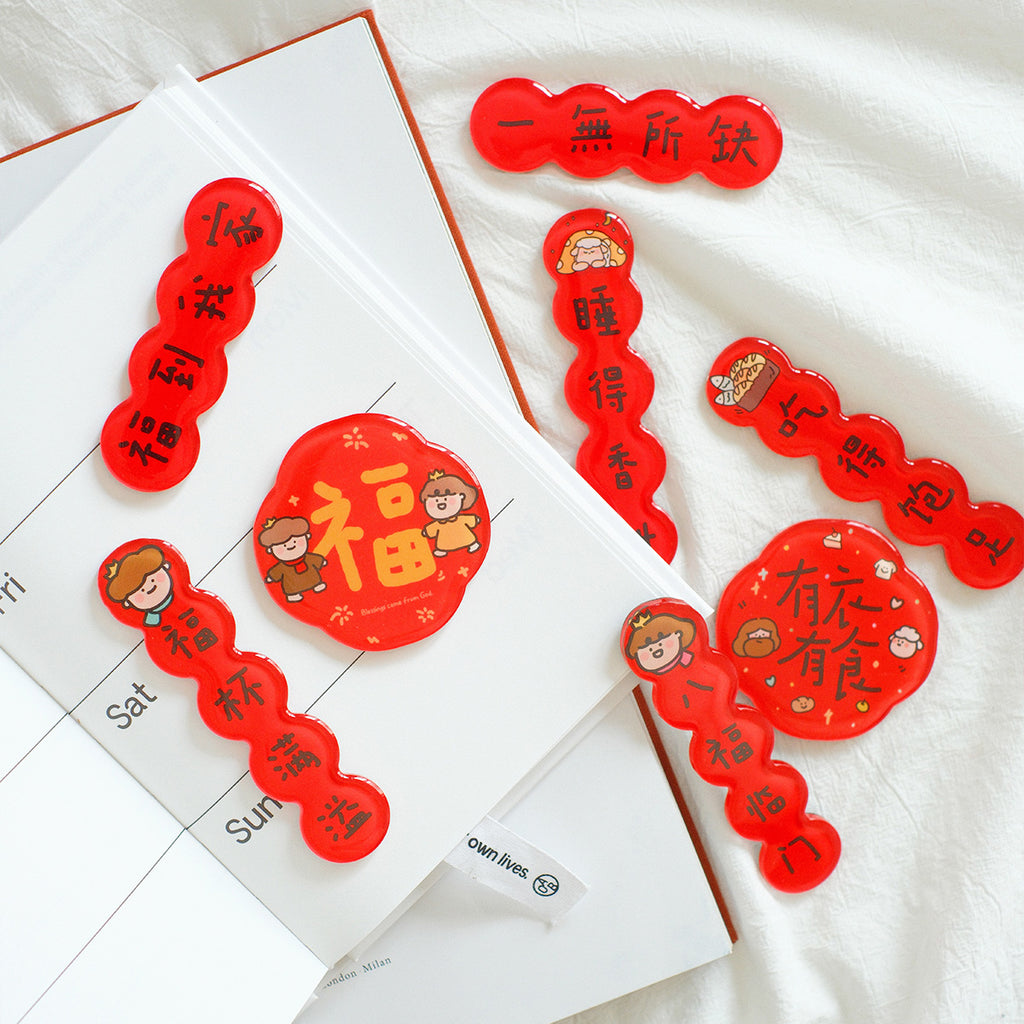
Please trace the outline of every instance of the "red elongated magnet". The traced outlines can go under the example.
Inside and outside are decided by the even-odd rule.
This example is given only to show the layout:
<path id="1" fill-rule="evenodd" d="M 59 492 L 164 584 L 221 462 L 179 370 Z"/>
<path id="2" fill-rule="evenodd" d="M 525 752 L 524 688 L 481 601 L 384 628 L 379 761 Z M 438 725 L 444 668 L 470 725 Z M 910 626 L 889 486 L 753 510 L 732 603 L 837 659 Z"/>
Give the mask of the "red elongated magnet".
<path id="1" fill-rule="evenodd" d="M 773 886 L 785 892 L 803 892 L 820 884 L 835 868 L 841 849 L 840 837 L 829 821 L 806 812 L 808 789 L 802 775 L 786 762 L 771 760 L 774 733 L 767 719 L 754 707 L 736 704 L 737 677 L 729 658 L 709 644 L 706 623 L 686 602 L 664 597 L 639 606 L 626 617 L 620 639 L 622 653 L 634 675 L 651 682 L 655 710 L 672 727 L 693 731 L 688 753 L 694 769 L 706 782 L 728 788 L 724 810 L 732 828 L 741 836 L 761 843 L 759 864 L 762 875 Z"/>
<path id="2" fill-rule="evenodd" d="M 544 265 L 557 285 L 552 308 L 557 329 L 580 350 L 565 377 L 564 392 L 571 411 L 590 428 L 576 456 L 576 469 L 666 562 L 674 556 L 677 543 L 677 529 L 668 515 L 653 502 L 653 494 L 665 475 L 666 461 L 663 447 L 640 422 L 654 394 L 654 376 L 649 366 L 628 344 L 642 314 L 642 297 L 630 275 L 633 258 L 633 242 L 627 226 L 618 216 L 602 209 L 584 209 L 565 215 L 550 230 L 543 246 Z"/>
<path id="3" fill-rule="evenodd" d="M 105 605 L 120 622 L 143 630 L 146 651 L 157 666 L 171 675 L 196 679 L 198 712 L 207 726 L 219 736 L 250 743 L 249 765 L 254 784 L 274 799 L 300 804 L 302 837 L 313 852 L 329 861 L 348 862 L 364 858 L 380 844 L 388 829 L 391 811 L 384 793 L 370 780 L 339 771 L 339 748 L 335 736 L 319 719 L 287 709 L 287 683 L 279 668 L 265 656 L 235 648 L 235 621 L 229 609 L 216 595 L 192 587 L 188 566 L 177 549 L 162 540 L 138 539 L 121 545 L 105 560 L 98 574 L 98 587 Z"/>
<path id="4" fill-rule="evenodd" d="M 982 589 L 999 587 L 1013 580 L 1024 566 L 1024 519 L 1016 509 L 998 502 L 971 503 L 963 477 L 950 464 L 933 458 L 907 459 L 901 435 L 889 422 L 873 414 L 843 415 L 836 391 L 828 380 L 812 371 L 795 368 L 780 348 L 760 338 L 742 338 L 723 351 L 715 361 L 705 388 L 709 403 L 722 419 L 740 426 L 753 426 L 764 443 L 776 453 L 792 457 L 814 455 L 825 483 L 837 496 L 854 501 L 879 500 L 888 527 L 898 538 L 916 545 L 941 544 L 951 572 L 964 583 Z"/>
<path id="5" fill-rule="evenodd" d="M 895 704 L 906 699 L 926 680 L 936 653 L 938 626 L 936 607 L 925 585 L 906 566 L 897 548 L 878 532 L 858 522 L 821 519 L 797 524 L 776 536 L 758 558 L 741 570 L 724 590 L 716 615 L 716 644 L 737 669 L 739 685 L 775 727 L 785 733 L 809 739 L 843 739 L 863 733 L 881 721 Z"/>
<path id="6" fill-rule="evenodd" d="M 405 422 L 380 414 L 362 412 L 320 425 L 303 435 L 286 454 L 274 485 L 259 510 L 254 531 L 255 557 L 267 591 L 282 610 L 345 644 L 360 650 L 388 650 L 424 639 L 446 625 L 460 604 L 467 586 L 481 566 L 490 542 L 490 518 L 480 483 L 467 464 L 446 448 L 431 443 Z"/>
<path id="7" fill-rule="evenodd" d="M 197 461 L 200 445 L 197 418 L 217 401 L 227 383 L 226 343 L 239 335 L 249 323 L 256 303 L 252 274 L 270 260 L 280 244 L 283 229 L 280 211 L 272 196 L 256 183 L 240 178 L 224 178 L 206 185 L 190 201 L 184 219 L 186 250 L 166 267 L 155 290 L 159 322 L 138 340 L 129 359 L 130 396 L 109 414 L 101 435 L 101 451 L 109 470 L 123 483 L 138 490 L 159 492 L 184 480 Z"/>
<path id="8" fill-rule="evenodd" d="M 493 84 L 478 97 L 470 117 L 470 132 L 480 156 L 501 170 L 526 172 L 550 161 L 578 177 L 595 178 L 625 167 L 651 182 L 675 182 L 697 172 L 718 186 L 735 189 L 753 186 L 768 176 L 779 162 L 783 138 L 777 118 L 765 104 L 745 96 L 724 96 L 702 107 L 683 93 L 666 90 L 650 91 L 631 101 L 604 85 L 582 84 L 555 95 L 538 83 L 524 78 L 509 78 Z"/>

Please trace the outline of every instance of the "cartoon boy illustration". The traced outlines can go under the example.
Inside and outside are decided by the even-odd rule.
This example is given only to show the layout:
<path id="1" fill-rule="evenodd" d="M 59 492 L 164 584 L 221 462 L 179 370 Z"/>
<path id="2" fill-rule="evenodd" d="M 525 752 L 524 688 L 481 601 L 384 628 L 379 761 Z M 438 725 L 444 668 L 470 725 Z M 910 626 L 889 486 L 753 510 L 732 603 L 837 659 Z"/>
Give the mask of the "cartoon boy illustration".
<path id="1" fill-rule="evenodd" d="M 778 632 L 778 628 L 774 621 L 769 618 L 759 618 L 746 621 L 740 628 L 732 645 L 733 653 L 740 657 L 760 658 L 769 656 L 777 650 L 781 643 Z"/>
<path id="2" fill-rule="evenodd" d="M 170 567 L 161 549 L 154 545 L 145 545 L 137 551 L 128 553 L 119 561 L 108 566 L 106 592 L 111 601 L 143 612 L 145 626 L 158 626 L 161 621 L 161 614 L 173 601 L 173 581 L 169 571 Z"/>
<path id="3" fill-rule="evenodd" d="M 646 671 L 662 674 L 679 665 L 688 666 L 695 656 L 688 649 L 697 634 L 693 621 L 666 613 L 651 616 L 650 612 L 640 612 L 630 623 L 631 632 L 626 651 L 627 655 Z"/>
<path id="4" fill-rule="evenodd" d="M 421 490 L 419 498 L 431 520 L 420 532 L 434 543 L 433 555 L 444 558 L 450 551 L 465 548 L 470 554 L 481 547 L 473 531 L 481 522 L 480 516 L 462 511 L 473 507 L 478 497 L 478 490 L 457 476 L 434 469 Z"/>
<path id="5" fill-rule="evenodd" d="M 904 625 L 895 630 L 888 639 L 890 652 L 897 658 L 905 660 L 910 658 L 924 647 L 919 631 L 912 626 Z"/>
<path id="6" fill-rule="evenodd" d="M 319 571 L 328 563 L 325 557 L 309 550 L 310 530 L 308 521 L 302 517 L 283 517 L 268 520 L 258 538 L 259 542 L 277 561 L 268 571 L 264 581 L 269 584 L 279 582 L 287 601 L 292 602 L 301 601 L 306 592 L 321 592 L 326 588 Z"/>

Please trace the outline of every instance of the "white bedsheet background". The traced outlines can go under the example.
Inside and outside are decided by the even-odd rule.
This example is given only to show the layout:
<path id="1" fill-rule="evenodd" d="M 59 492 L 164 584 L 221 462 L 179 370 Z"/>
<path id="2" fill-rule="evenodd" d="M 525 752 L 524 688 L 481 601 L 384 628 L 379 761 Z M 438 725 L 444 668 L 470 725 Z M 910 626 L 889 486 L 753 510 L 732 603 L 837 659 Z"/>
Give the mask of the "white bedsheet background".
<path id="1" fill-rule="evenodd" d="M 845 503 L 823 487 L 812 459 L 785 459 L 713 415 L 703 397 L 703 381 L 716 354 L 739 336 L 761 335 L 781 346 L 797 366 L 817 370 L 836 385 L 845 412 L 874 412 L 896 424 L 911 456 L 945 458 L 965 475 L 971 498 L 1024 506 L 1024 9 L 1018 1 L 714 0 L 583 3 L 566 0 L 381 0 L 374 10 L 542 432 L 570 460 L 583 432 L 561 399 L 562 378 L 574 352 L 549 319 L 553 284 L 540 263 L 540 244 L 558 215 L 601 204 L 624 218 L 635 237 L 634 275 L 646 304 L 633 344 L 655 371 L 658 389 L 646 421 L 668 450 L 669 468 L 660 499 L 681 528 L 680 571 L 709 601 L 779 530 L 802 519 L 844 515 L 887 532 L 877 503 Z M 732 957 L 574 1017 L 581 1024 L 676 1024 L 680 1022 L 970 1024 L 1024 1020 L 1024 615 L 1024 579 L 996 591 L 974 591 L 950 576 L 939 549 L 897 545 L 932 592 L 941 616 L 938 659 L 926 684 L 871 733 L 846 743 L 818 744 L 778 737 L 775 754 L 799 767 L 811 785 L 810 808 L 829 818 L 844 838 L 844 854 L 833 877 L 813 893 L 787 897 L 768 888 L 756 872 L 756 847 L 728 831 L 721 811 L 723 791 L 703 785 L 687 768 L 687 735 L 664 731 L 742 935 Z M 132 0 L 0 0 L 0 154 L 9 152 L 139 99 L 177 62 L 197 76 L 340 18 L 359 7 L 326 0 Z M 524 175 L 504 174 L 481 161 L 466 125 L 474 100 L 489 83 L 513 75 L 534 78 L 556 92 L 586 80 L 607 84 L 629 98 L 655 88 L 676 89 L 703 103 L 734 92 L 766 101 L 782 123 L 785 150 L 773 176 L 752 190 L 730 193 L 695 177 L 672 185 L 651 185 L 623 171 L 592 182 L 549 167 Z"/>

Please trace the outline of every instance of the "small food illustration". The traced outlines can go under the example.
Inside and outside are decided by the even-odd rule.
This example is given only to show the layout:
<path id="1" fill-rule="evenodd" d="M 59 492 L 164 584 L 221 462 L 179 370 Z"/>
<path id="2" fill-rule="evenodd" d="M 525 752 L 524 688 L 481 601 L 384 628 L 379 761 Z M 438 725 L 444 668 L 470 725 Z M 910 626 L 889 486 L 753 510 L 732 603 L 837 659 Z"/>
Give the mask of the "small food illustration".
<path id="1" fill-rule="evenodd" d="M 468 585 L 482 564 L 490 541 L 490 518 L 480 484 L 470 468 L 452 452 L 429 442 L 408 424 L 385 415 L 363 412 L 314 427 L 298 440 L 285 457 L 273 488 L 259 510 L 254 531 L 255 556 L 267 592 L 278 605 L 299 620 L 319 628 L 337 641 L 360 650 L 388 650 L 423 639 L 443 627 L 456 612 Z"/>
<path id="2" fill-rule="evenodd" d="M 769 387 L 778 375 L 779 366 L 758 352 L 751 352 L 738 359 L 731 365 L 728 375 L 711 375 L 710 382 L 720 393 L 714 397 L 715 404 L 726 406 L 735 406 L 745 411 L 751 411 L 756 408 L 766 393 Z"/>
<path id="3" fill-rule="evenodd" d="M 740 686 L 778 730 L 808 739 L 839 739 L 856 736 L 879 723 L 894 705 L 910 696 L 926 679 L 936 654 L 938 626 L 934 603 L 922 582 L 905 566 L 897 549 L 877 531 L 856 522 L 816 520 L 792 526 L 772 540 L 759 557 L 739 572 L 724 590 L 716 615 L 717 643 L 737 669 Z M 882 561 L 894 569 L 883 578 L 874 569 Z"/>

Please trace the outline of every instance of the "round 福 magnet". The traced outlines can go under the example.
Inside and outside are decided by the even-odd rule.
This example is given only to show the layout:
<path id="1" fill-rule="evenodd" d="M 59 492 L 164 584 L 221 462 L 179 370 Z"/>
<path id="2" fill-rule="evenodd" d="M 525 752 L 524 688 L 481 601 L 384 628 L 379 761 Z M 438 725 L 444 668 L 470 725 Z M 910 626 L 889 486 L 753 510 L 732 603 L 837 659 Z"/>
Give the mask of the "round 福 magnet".
<path id="1" fill-rule="evenodd" d="M 424 639 L 440 629 L 455 614 L 468 585 L 482 564 L 490 543 L 490 517 L 480 483 L 470 468 L 454 452 L 429 442 L 407 423 L 375 412 L 350 415 L 315 427 L 296 441 L 283 460 L 274 485 L 259 510 L 254 529 L 255 556 L 266 591 L 282 610 L 352 648 L 368 651 L 392 649 Z"/>

